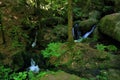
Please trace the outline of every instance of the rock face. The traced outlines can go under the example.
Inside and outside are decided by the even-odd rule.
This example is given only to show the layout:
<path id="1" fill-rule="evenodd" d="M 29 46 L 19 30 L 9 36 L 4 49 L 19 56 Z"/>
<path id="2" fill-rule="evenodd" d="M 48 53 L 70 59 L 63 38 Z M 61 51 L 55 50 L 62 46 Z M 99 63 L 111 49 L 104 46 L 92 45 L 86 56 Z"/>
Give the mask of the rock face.
<path id="1" fill-rule="evenodd" d="M 113 38 L 114 39 L 118 41 L 120 41 L 120 13 L 115 13 L 113 14 L 107 15 L 100 20 L 99 29 L 102 33 L 108 35 L 108 36 Z"/>

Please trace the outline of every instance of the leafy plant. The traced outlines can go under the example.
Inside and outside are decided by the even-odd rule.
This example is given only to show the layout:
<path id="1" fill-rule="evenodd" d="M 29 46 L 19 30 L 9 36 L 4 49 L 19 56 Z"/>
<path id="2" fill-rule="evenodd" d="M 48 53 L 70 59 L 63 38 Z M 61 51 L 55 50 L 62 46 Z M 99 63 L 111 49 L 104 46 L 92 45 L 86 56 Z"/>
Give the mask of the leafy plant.
<path id="1" fill-rule="evenodd" d="M 99 75 L 98 75 L 95 77 L 99 80 L 108 80 L 108 76 L 107 78 L 108 74 L 106 71 L 101 71 Z"/>
<path id="2" fill-rule="evenodd" d="M 9 68 L 5 68 L 4 66 L 0 66 L 0 79 L 7 80 L 9 79 L 9 74 L 11 71 L 11 69 Z"/>
<path id="3" fill-rule="evenodd" d="M 42 53 L 45 58 L 51 57 L 52 56 L 59 57 L 61 55 L 59 54 L 65 51 L 60 50 L 61 44 L 62 43 L 51 43 L 47 45 L 49 46 L 44 50 L 42 50 Z"/>
<path id="4" fill-rule="evenodd" d="M 97 44 L 96 46 L 97 50 L 104 51 L 106 47 L 105 45 L 101 44 Z"/>
<path id="5" fill-rule="evenodd" d="M 21 72 L 12 74 L 13 75 L 13 79 L 16 80 L 25 80 L 27 76 L 27 72 Z"/>
<path id="6" fill-rule="evenodd" d="M 110 52 L 117 51 L 117 47 L 113 45 L 110 45 L 106 46 L 102 44 L 97 44 L 96 46 L 97 50 L 104 51 L 106 50 Z"/>
<path id="7" fill-rule="evenodd" d="M 109 45 L 106 47 L 108 51 L 117 51 L 117 47 L 113 45 Z"/>
<path id="8" fill-rule="evenodd" d="M 41 71 L 40 73 L 30 79 L 30 80 L 34 80 L 39 79 L 43 77 L 48 74 L 55 74 L 55 72 L 53 71 Z"/>

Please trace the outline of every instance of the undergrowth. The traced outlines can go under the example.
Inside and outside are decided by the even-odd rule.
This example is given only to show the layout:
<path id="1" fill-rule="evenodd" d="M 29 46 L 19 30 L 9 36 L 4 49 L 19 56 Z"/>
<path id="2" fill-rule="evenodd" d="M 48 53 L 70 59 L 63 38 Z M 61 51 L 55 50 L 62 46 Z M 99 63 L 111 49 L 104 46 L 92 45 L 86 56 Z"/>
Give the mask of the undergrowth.
<path id="1" fill-rule="evenodd" d="M 48 58 L 52 56 L 57 57 L 58 57 L 62 54 L 60 53 L 64 53 L 64 50 L 61 50 L 61 47 L 62 43 L 52 43 L 48 44 L 48 47 L 44 50 L 41 51 L 41 52 L 45 58 Z"/>

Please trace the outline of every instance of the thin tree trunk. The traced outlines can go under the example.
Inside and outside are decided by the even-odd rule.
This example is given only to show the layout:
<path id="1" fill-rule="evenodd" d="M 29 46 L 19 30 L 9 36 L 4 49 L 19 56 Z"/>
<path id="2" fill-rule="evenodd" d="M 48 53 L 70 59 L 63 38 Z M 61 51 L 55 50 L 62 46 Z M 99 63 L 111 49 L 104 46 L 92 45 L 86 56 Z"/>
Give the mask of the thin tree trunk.
<path id="1" fill-rule="evenodd" d="M 68 0 L 68 42 L 73 42 L 72 30 L 73 22 L 72 7 L 72 0 Z"/>
<path id="2" fill-rule="evenodd" d="M 5 38 L 5 36 L 2 23 L 2 15 L 1 14 L 3 13 L 0 13 L 0 28 L 1 30 L 2 42 L 3 40 L 2 44 L 5 44 L 6 43 Z"/>

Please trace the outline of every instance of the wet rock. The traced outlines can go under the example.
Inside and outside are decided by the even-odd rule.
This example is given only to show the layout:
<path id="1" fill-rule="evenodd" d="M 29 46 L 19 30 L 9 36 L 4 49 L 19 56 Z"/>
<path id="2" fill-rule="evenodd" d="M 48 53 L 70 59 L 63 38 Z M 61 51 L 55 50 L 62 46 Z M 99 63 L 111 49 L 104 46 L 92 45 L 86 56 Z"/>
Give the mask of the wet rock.
<path id="1" fill-rule="evenodd" d="M 99 27 L 100 32 L 101 32 L 106 35 L 118 41 L 120 41 L 120 13 L 116 13 L 108 15 L 107 15 L 100 20 Z"/>

